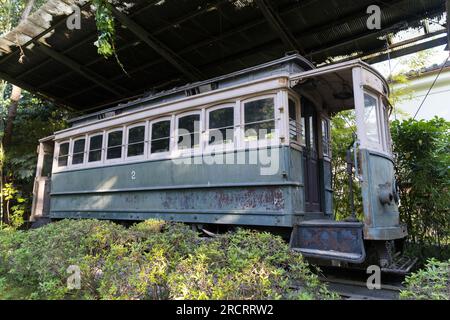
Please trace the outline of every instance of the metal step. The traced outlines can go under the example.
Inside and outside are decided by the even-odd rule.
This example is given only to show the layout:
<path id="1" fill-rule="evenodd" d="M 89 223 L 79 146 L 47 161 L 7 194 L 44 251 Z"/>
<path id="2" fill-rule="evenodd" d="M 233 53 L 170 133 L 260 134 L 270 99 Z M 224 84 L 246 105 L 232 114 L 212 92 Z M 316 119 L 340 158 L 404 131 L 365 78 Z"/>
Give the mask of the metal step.
<path id="1" fill-rule="evenodd" d="M 405 256 L 399 256 L 395 258 L 394 258 L 393 262 L 387 267 L 381 269 L 383 272 L 397 274 L 401 275 L 405 275 L 408 274 L 418 261 L 418 258 L 413 258 Z"/>
<path id="2" fill-rule="evenodd" d="M 300 252 L 306 257 L 347 262 L 358 264 L 364 262 L 366 255 L 363 239 L 363 223 L 357 222 L 340 222 L 329 220 L 308 220 L 300 223 L 294 226 L 291 236 L 290 247 L 293 251 Z"/>

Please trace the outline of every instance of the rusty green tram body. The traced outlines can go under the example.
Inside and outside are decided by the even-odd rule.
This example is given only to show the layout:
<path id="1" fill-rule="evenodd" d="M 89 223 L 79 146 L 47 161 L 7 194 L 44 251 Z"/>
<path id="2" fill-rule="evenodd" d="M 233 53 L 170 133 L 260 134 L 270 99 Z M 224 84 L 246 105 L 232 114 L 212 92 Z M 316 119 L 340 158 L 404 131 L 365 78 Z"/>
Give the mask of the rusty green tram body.
<path id="1" fill-rule="evenodd" d="M 296 54 L 265 64 L 206 81 L 151 95 L 110 109 L 73 119 L 70 128 L 57 132 L 51 137 L 41 140 L 35 187 L 32 219 L 92 218 L 118 220 L 141 220 L 153 218 L 188 223 L 198 226 L 216 225 L 257 227 L 269 230 L 282 230 L 290 234 L 291 247 L 308 257 L 343 264 L 369 264 L 373 251 L 381 266 L 388 269 L 395 266 L 398 245 L 407 235 L 399 220 L 388 120 L 388 86 L 382 76 L 364 62 L 356 61 L 317 68 Z M 361 185 L 364 221 L 335 222 L 333 215 L 333 190 L 331 179 L 330 116 L 345 109 L 354 109 L 357 123 L 357 137 L 353 150 L 354 171 Z"/>

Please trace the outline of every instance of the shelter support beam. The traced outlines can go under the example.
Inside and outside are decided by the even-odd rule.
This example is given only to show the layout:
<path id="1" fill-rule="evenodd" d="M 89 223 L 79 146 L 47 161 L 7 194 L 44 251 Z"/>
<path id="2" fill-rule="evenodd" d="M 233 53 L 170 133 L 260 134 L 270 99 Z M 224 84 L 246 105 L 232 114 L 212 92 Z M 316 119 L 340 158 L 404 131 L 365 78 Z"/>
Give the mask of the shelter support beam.
<path id="1" fill-rule="evenodd" d="M 304 54 L 304 51 L 299 44 L 294 36 L 289 30 L 280 17 L 266 0 L 255 0 L 258 6 L 267 21 L 285 45 L 293 50 L 297 51 Z"/>
<path id="2" fill-rule="evenodd" d="M 153 36 L 142 27 L 135 22 L 131 19 L 125 14 L 121 12 L 117 9 L 113 7 L 112 11 L 116 18 L 126 27 L 141 40 L 154 50 L 170 63 L 187 77 L 191 81 L 197 81 L 205 78 L 202 73 L 189 63 L 179 56 L 169 48 L 162 43 Z"/>
<path id="3" fill-rule="evenodd" d="M 85 68 L 81 65 L 75 61 L 64 55 L 52 49 L 46 45 L 41 42 L 37 47 L 40 51 L 49 56 L 55 60 L 65 65 L 74 71 L 98 85 L 102 87 L 116 96 L 120 96 L 120 94 L 129 94 L 129 91 L 121 87 L 114 84 L 105 78 L 95 73 L 90 70 Z"/>

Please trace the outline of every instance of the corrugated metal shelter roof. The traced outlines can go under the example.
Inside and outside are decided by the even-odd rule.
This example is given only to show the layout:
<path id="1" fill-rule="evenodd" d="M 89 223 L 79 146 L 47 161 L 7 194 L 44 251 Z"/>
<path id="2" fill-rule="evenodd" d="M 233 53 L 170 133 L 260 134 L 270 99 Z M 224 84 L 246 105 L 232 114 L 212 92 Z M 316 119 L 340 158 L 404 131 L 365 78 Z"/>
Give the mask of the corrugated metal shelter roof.
<path id="1" fill-rule="evenodd" d="M 0 77 L 25 89 L 42 95 L 60 104 L 82 111 L 104 108 L 146 94 L 222 75 L 282 57 L 286 52 L 298 51 L 316 64 L 324 62 L 330 57 L 358 53 L 368 53 L 385 49 L 386 41 L 379 38 L 389 32 L 396 31 L 420 24 L 423 18 L 441 15 L 445 10 L 445 0 L 393 0 L 389 1 L 363 0 L 305 0 L 301 1 L 295 0 L 136 0 L 128 1 L 128 8 L 124 11 L 123 2 L 117 1 L 115 14 L 117 22 L 117 54 L 128 74 L 124 73 L 114 58 L 105 59 L 97 54 L 97 49 L 94 45 L 97 35 L 94 18 L 88 0 L 50 0 L 16 29 L 0 38 Z M 381 30 L 369 30 L 366 24 L 368 16 L 366 7 L 376 4 L 382 9 Z M 73 12 L 74 4 L 82 8 L 81 29 L 69 30 L 66 25 L 67 16 Z"/>

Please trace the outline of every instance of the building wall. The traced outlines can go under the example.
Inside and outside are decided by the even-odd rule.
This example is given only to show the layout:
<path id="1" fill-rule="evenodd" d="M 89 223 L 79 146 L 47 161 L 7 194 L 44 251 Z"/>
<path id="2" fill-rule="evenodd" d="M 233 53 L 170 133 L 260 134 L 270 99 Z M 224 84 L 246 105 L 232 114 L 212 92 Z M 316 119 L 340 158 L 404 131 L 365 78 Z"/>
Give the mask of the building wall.
<path id="1" fill-rule="evenodd" d="M 428 120 L 438 116 L 450 121 L 450 68 L 448 68 L 443 71 L 419 112 L 416 119 L 423 119 Z M 402 99 L 395 107 L 399 110 L 407 114 L 408 115 L 398 115 L 398 118 L 404 118 L 413 117 L 423 100 L 436 77 L 438 70 L 424 74 L 416 78 L 411 79 L 406 85 L 408 91 L 413 90 Z M 394 95 L 396 90 L 405 88 L 405 85 L 394 86 Z"/>

